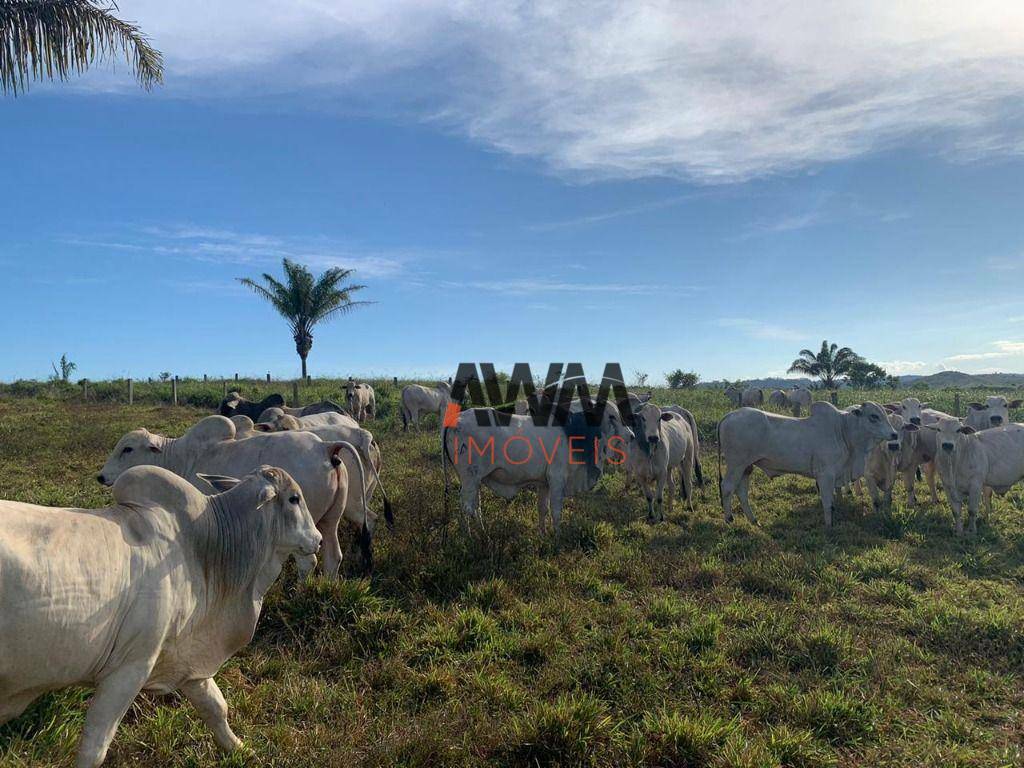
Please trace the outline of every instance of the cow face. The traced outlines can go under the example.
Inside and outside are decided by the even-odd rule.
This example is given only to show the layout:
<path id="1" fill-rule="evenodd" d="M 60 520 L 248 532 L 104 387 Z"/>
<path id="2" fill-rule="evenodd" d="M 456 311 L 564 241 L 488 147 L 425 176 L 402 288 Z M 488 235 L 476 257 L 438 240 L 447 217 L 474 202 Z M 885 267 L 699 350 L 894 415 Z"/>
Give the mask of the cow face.
<path id="1" fill-rule="evenodd" d="M 124 471 L 134 466 L 159 464 L 159 456 L 163 451 L 163 438 L 158 435 L 153 435 L 143 428 L 128 433 L 119 440 L 100 472 L 96 478 L 99 483 L 110 487 Z"/>
<path id="2" fill-rule="evenodd" d="M 967 404 L 972 410 L 984 412 L 989 427 L 999 427 L 1009 424 L 1009 410 L 1018 408 L 1022 405 L 1022 400 L 1007 401 L 1006 397 L 998 396 L 991 396 L 986 399 L 985 405 L 975 402 Z"/>
<path id="3" fill-rule="evenodd" d="M 645 452 L 649 452 L 659 444 L 661 437 L 661 423 L 663 416 L 660 407 L 649 403 L 642 406 L 634 417 L 634 428 L 635 438 Z M 671 418 L 670 414 L 665 414 L 666 418 Z"/>
<path id="4" fill-rule="evenodd" d="M 902 400 L 900 404 L 901 408 L 900 414 L 906 423 L 920 426 L 922 422 L 922 412 L 923 405 L 916 397 L 909 397 Z"/>
<path id="5" fill-rule="evenodd" d="M 280 413 L 269 420 L 253 425 L 256 430 L 263 432 L 271 433 L 285 431 L 302 431 L 302 426 L 297 418 L 288 414 Z"/>
<path id="6" fill-rule="evenodd" d="M 904 454 L 909 456 L 916 446 L 918 432 L 920 428 L 915 424 L 907 422 L 900 414 L 890 414 L 889 422 L 897 436 L 896 440 L 887 440 L 886 449 L 894 455 Z"/>
<path id="7" fill-rule="evenodd" d="M 975 429 L 968 425 L 962 425 L 958 419 L 952 418 L 941 418 L 934 424 L 926 427 L 937 432 L 937 443 L 940 453 L 952 457 L 962 445 L 967 436 L 975 433 Z"/>
<path id="8" fill-rule="evenodd" d="M 322 538 L 304 500 L 300 487 L 288 473 L 276 467 L 263 466 L 253 474 L 262 485 L 259 497 L 262 505 L 272 505 L 271 515 L 277 532 L 275 545 L 282 556 L 294 555 L 300 573 L 308 573 L 316 565 L 316 554 Z"/>
<path id="9" fill-rule="evenodd" d="M 868 437 L 873 439 L 877 442 L 886 441 L 898 441 L 900 437 L 889 422 L 889 415 L 879 404 L 869 401 L 846 411 L 853 415 L 861 425 Z"/>

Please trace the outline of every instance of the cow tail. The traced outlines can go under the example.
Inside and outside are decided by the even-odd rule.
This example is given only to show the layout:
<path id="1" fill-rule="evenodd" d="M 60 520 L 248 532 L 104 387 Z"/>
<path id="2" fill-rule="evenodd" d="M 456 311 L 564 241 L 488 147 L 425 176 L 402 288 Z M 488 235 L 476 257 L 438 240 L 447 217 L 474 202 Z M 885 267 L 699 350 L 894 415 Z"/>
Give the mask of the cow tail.
<path id="1" fill-rule="evenodd" d="M 449 458 L 447 448 L 447 433 L 449 428 L 446 424 L 442 424 L 441 435 L 441 455 L 443 483 L 443 508 L 447 516 L 447 499 L 449 490 L 448 469 L 448 464 Z"/>
<path id="2" fill-rule="evenodd" d="M 687 420 L 693 434 L 694 464 L 694 471 L 698 487 L 704 489 L 704 478 L 699 453 L 699 437 L 698 430 L 695 418 L 691 412 L 687 409 Z"/>
<path id="3" fill-rule="evenodd" d="M 400 408 L 402 417 L 403 425 L 403 430 L 407 429 L 409 423 L 410 415 L 408 412 L 403 392 L 400 396 Z"/>
<path id="4" fill-rule="evenodd" d="M 359 544 L 364 561 L 364 570 L 368 573 L 372 572 L 373 563 L 372 548 L 372 535 L 367 522 L 369 513 L 366 500 L 365 487 L 365 470 L 358 450 L 350 443 L 346 441 L 335 442 L 334 451 L 335 455 L 343 449 L 350 451 L 354 458 L 359 472 L 359 486 L 361 498 L 362 516 Z"/>
<path id="5" fill-rule="evenodd" d="M 377 484 L 381 491 L 383 500 L 383 511 L 386 524 L 389 530 L 393 530 L 394 526 L 394 522 L 393 509 L 376 466 L 374 465 L 372 456 L 368 456 L 368 461 L 369 467 Z M 379 446 L 377 446 L 378 450 L 379 453 Z"/>
<path id="6" fill-rule="evenodd" d="M 717 463 L 718 483 L 718 487 L 720 498 L 722 493 L 722 482 L 721 455 L 722 448 L 721 445 L 721 426 L 723 419 L 718 422 L 716 427 L 717 445 Z"/>
<path id="7" fill-rule="evenodd" d="M 915 470 L 916 478 L 917 481 L 921 481 L 923 478 L 920 466 L 921 465 L 917 466 Z"/>

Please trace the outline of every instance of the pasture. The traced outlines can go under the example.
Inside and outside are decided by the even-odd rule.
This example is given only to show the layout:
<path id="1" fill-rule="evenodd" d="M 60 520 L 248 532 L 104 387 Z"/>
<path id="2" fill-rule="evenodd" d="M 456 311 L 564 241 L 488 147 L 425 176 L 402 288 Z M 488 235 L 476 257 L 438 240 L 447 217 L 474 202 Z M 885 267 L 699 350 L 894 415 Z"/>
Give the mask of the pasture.
<path id="1" fill-rule="evenodd" d="M 666 522 L 649 526 L 640 493 L 624 492 L 622 474 L 606 476 L 593 494 L 569 499 L 558 539 L 538 535 L 532 493 L 508 502 L 483 493 L 484 529 L 463 537 L 456 523 L 457 493 L 444 511 L 436 419 L 419 433 L 402 434 L 394 390 L 376 382 L 380 420 L 369 425 L 384 449 L 384 480 L 396 510 L 396 528 L 378 535 L 374 578 L 298 581 L 290 566 L 268 596 L 255 640 L 217 675 L 245 750 L 223 758 L 193 709 L 178 697 L 139 697 L 117 734 L 107 764 L 179 766 L 479 766 L 873 766 L 1010 767 L 1024 762 L 1024 496 L 1019 488 L 995 502 L 994 516 L 981 515 L 977 539 L 955 540 L 947 504 L 932 505 L 922 482 L 919 509 L 906 509 L 901 488 L 891 513 L 874 514 L 866 498 L 841 501 L 834 531 L 826 534 L 812 481 L 755 475 L 751 495 L 761 526 L 723 523 L 715 480 L 715 423 L 729 408 L 720 390 L 656 391 L 657 402 L 685 404 L 699 419 L 706 484 L 690 514 L 678 503 Z M 95 384 L 96 401 L 82 403 L 77 395 L 0 396 L 0 498 L 52 505 L 101 506 L 111 497 L 93 478 L 119 436 L 136 426 L 175 436 L 207 413 L 220 396 L 220 383 L 182 382 L 182 407 L 159 406 L 140 384 L 131 409 Z M 20 718 L 0 728 L 0 768 L 71 766 L 88 692 L 74 689 L 44 696 Z M 303 399 L 341 398 L 340 382 L 317 382 L 303 390 Z M 952 409 L 952 392 L 915 393 L 938 409 Z M 254 397 L 289 386 L 247 384 L 242 394 Z M 843 390 L 841 406 L 869 396 Z M 963 403 L 987 393 L 968 392 Z"/>

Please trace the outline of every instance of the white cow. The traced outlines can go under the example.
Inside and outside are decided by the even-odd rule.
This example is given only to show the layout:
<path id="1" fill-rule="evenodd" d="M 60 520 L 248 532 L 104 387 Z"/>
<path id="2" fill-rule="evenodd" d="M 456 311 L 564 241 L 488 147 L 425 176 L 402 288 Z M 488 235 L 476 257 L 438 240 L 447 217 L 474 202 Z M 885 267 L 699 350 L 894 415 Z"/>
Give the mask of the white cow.
<path id="1" fill-rule="evenodd" d="M 265 410 L 260 414 L 257 424 L 269 423 L 284 416 L 296 419 L 303 429 L 308 429 L 323 426 L 336 425 L 354 428 L 359 428 L 359 422 L 351 415 L 332 411 L 328 411 L 305 415 L 296 415 L 278 407 L 273 407 Z"/>
<path id="2" fill-rule="evenodd" d="M 919 426 L 923 425 L 923 415 L 924 411 L 930 408 L 930 403 L 922 403 L 917 397 L 907 397 L 898 402 L 891 403 L 887 403 L 883 406 L 886 410 L 901 416 L 904 422 Z"/>
<path id="3" fill-rule="evenodd" d="M 295 555 L 303 569 L 311 569 L 321 539 L 297 484 L 284 470 L 263 466 L 241 479 L 209 478 L 223 492 L 209 497 L 175 474 L 157 467 L 136 467 L 121 474 L 113 486 L 114 505 L 100 509 L 66 509 L 0 500 L 0 724 L 18 716 L 33 700 L 47 691 L 82 685 L 94 687 L 76 760 L 77 768 L 94 768 L 102 763 L 123 716 L 141 690 L 168 693 L 178 690 L 193 704 L 223 750 L 232 750 L 241 744 L 227 722 L 227 704 L 213 677 L 223 663 L 251 641 L 265 594 L 276 579 L 286 558 Z"/>
<path id="4" fill-rule="evenodd" d="M 817 482 L 823 508 L 826 527 L 831 527 L 835 490 L 862 476 L 868 452 L 880 441 L 897 439 L 885 412 L 877 403 L 867 402 L 849 412 L 841 412 L 828 402 L 814 402 L 807 418 L 795 418 L 773 414 L 750 408 L 742 408 L 726 415 L 719 424 L 719 449 L 726 462 L 725 476 L 719 478 L 725 520 L 732 521 L 732 495 L 738 494 L 744 514 L 752 523 L 756 523 L 748 498 L 749 478 L 755 466 L 760 468 L 770 477 L 782 474 L 796 474 L 814 478 Z"/>
<path id="5" fill-rule="evenodd" d="M 451 401 L 451 385 L 446 382 L 439 382 L 434 388 L 429 388 L 415 384 L 408 385 L 403 388 L 401 396 L 401 407 L 403 423 L 403 430 L 407 430 L 410 423 L 418 429 L 420 414 L 433 413 L 440 415 Z"/>
<path id="6" fill-rule="evenodd" d="M 668 491 L 668 512 L 672 512 L 674 489 L 673 472 L 678 468 L 681 479 L 681 492 L 692 513 L 693 482 L 696 442 L 689 423 L 683 415 L 663 410 L 652 403 L 647 403 L 632 417 L 633 438 L 628 442 L 626 470 L 641 488 L 647 501 L 649 521 L 664 520 L 663 496 L 666 487 Z"/>
<path id="7" fill-rule="evenodd" d="M 897 478 L 902 474 L 901 458 L 912 453 L 905 448 L 919 430 L 918 425 L 911 423 L 905 423 L 903 417 L 893 412 L 889 416 L 889 421 L 898 439 L 878 443 L 869 453 L 866 464 L 864 478 L 875 510 L 891 509 L 894 486 Z"/>
<path id="8" fill-rule="evenodd" d="M 977 402 L 968 403 L 968 409 L 964 422 L 977 431 L 979 431 L 1010 424 L 1009 409 L 1019 409 L 1024 401 L 1019 399 L 1008 402 L 1004 396 L 991 396 L 986 398 L 986 402 L 982 404 Z"/>
<path id="9" fill-rule="evenodd" d="M 968 502 L 970 534 L 977 533 L 977 515 L 983 496 L 990 515 L 992 492 L 1002 495 L 1024 477 L 1024 425 L 1014 424 L 977 431 L 969 425 L 962 425 L 959 420 L 949 418 L 927 427 L 937 433 L 938 452 L 936 460 L 946 496 L 953 511 L 956 532 L 959 537 L 965 532 L 962 511 L 963 502 Z"/>
<path id="10" fill-rule="evenodd" d="M 342 562 L 337 528 L 343 516 L 361 532 L 366 563 L 372 562 L 372 556 L 368 549 L 376 518 L 367 508 L 360 492 L 360 512 L 354 517 L 350 516 L 347 502 L 350 480 L 342 455 L 347 451 L 354 455 L 361 475 L 361 463 L 356 447 L 346 442 L 326 443 L 308 432 L 286 432 L 278 434 L 260 434 L 241 440 L 236 439 L 235 426 L 229 419 L 219 416 L 209 416 L 198 422 L 179 438 L 166 437 L 140 429 L 128 433 L 119 440 L 96 480 L 110 486 L 128 468 L 141 465 L 153 465 L 167 468 L 200 488 L 207 487 L 199 473 L 239 477 L 268 462 L 285 469 L 300 485 L 305 499 L 323 537 L 323 566 L 328 575 L 335 576 Z M 353 479 L 358 489 L 366 487 L 362 476 Z"/>
<path id="11" fill-rule="evenodd" d="M 787 390 L 776 389 L 769 395 L 769 403 L 774 406 L 780 409 L 789 409 L 795 417 L 801 416 L 803 408 L 809 410 L 812 400 L 811 393 L 807 390 L 802 388 L 794 387 Z"/>
<path id="12" fill-rule="evenodd" d="M 751 387 L 746 387 L 741 394 L 740 402 L 741 406 L 750 407 L 758 407 L 764 404 L 764 394 L 763 389 Z"/>
<path id="13" fill-rule="evenodd" d="M 350 379 L 346 386 L 346 402 L 349 413 L 359 422 L 369 419 L 375 419 L 375 393 L 373 388 L 370 384 L 362 383 L 357 383 Z"/>
<path id="14" fill-rule="evenodd" d="M 394 523 L 392 507 L 379 475 L 382 467 L 382 452 L 372 433 L 362 428 L 336 424 L 307 427 L 302 426 L 303 419 L 283 414 L 273 420 L 255 425 L 257 432 L 271 433 L 289 431 L 307 431 L 317 436 L 323 441 L 328 443 L 349 442 L 359 450 L 366 473 L 365 492 L 367 503 L 371 501 L 375 489 L 379 486 L 382 492 L 385 519 L 390 529 Z M 346 517 L 353 519 L 358 518 L 360 498 L 355 494 L 349 493 L 346 505 Z M 342 457 L 350 478 L 355 476 L 358 470 L 351 455 L 346 452 Z"/>
<path id="15" fill-rule="evenodd" d="M 504 498 L 511 499 L 524 488 L 537 489 L 539 526 L 543 532 L 549 510 L 555 532 L 559 527 L 563 502 L 566 497 L 592 489 L 602 475 L 605 462 L 620 463 L 626 459 L 626 441 L 633 433 L 623 425 L 617 406 L 609 402 L 605 407 L 600 425 L 590 426 L 583 412 L 571 412 L 565 426 L 536 426 L 531 416 L 507 415 L 508 425 L 500 426 L 494 409 L 468 409 L 462 412 L 454 427 L 443 426 L 441 432 L 442 454 L 446 499 L 448 488 L 448 465 L 453 465 L 461 483 L 460 496 L 463 528 L 470 517 L 479 518 L 479 491 L 483 485 Z M 477 413 L 483 413 L 487 426 L 478 423 Z"/>
<path id="16" fill-rule="evenodd" d="M 724 393 L 727 398 L 734 408 L 740 407 L 742 398 L 743 389 L 736 385 L 730 385 L 725 388 Z"/>

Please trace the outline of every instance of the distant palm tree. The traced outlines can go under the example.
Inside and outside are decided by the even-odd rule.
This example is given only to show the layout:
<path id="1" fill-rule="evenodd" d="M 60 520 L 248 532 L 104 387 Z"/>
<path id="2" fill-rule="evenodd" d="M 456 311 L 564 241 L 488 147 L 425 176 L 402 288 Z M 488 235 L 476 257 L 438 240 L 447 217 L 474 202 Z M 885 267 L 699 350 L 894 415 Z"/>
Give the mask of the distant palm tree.
<path id="1" fill-rule="evenodd" d="M 861 357 L 848 347 L 839 348 L 837 344 L 829 344 L 827 340 L 823 340 L 820 351 L 816 353 L 808 349 L 801 350 L 800 355 L 790 366 L 787 373 L 802 373 L 819 379 L 822 389 L 835 389 L 838 385 L 839 379 L 848 374 L 852 366 L 862 361 Z"/>
<path id="2" fill-rule="evenodd" d="M 298 354 L 302 364 L 302 378 L 307 377 L 307 358 L 313 343 L 312 330 L 317 324 L 347 313 L 356 307 L 371 303 L 363 301 L 352 301 L 349 295 L 364 288 L 364 285 L 342 285 L 352 273 L 351 269 L 331 268 L 317 278 L 303 265 L 284 259 L 285 283 L 280 282 L 270 274 L 263 273 L 261 284 L 249 278 L 237 278 L 240 282 L 268 301 L 274 308 L 290 325 Z"/>
<path id="3" fill-rule="evenodd" d="M 93 63 L 119 51 L 124 55 L 141 85 L 148 90 L 155 84 L 162 82 L 163 72 L 162 57 L 136 25 L 116 18 L 111 12 L 118 9 L 114 2 L 102 3 L 97 0 L 0 0 L 0 90 L 15 94 L 26 90 L 28 80 L 53 79 L 66 80 L 71 72 L 81 73 Z"/>

